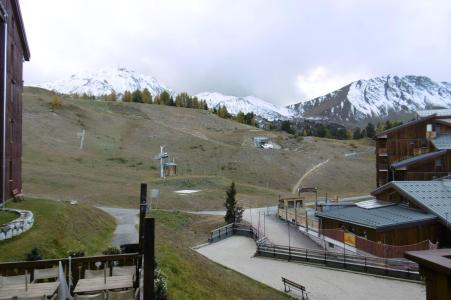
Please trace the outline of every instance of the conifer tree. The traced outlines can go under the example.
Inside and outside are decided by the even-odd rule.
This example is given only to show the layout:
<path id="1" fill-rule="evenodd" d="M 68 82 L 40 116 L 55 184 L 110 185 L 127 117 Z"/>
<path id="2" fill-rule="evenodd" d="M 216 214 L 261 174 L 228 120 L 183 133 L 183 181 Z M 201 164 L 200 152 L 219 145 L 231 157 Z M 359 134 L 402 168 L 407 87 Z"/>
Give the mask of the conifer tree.
<path id="1" fill-rule="evenodd" d="M 358 127 L 354 130 L 353 135 L 353 139 L 361 139 L 362 137 L 361 129 Z"/>
<path id="2" fill-rule="evenodd" d="M 142 92 L 138 89 L 136 89 L 132 94 L 132 101 L 135 102 L 139 103 L 143 103 L 143 101 Z"/>
<path id="3" fill-rule="evenodd" d="M 123 102 L 131 102 L 132 100 L 132 95 L 130 91 L 126 90 L 125 92 L 124 90 L 123 99 L 122 97 Z"/>
<path id="4" fill-rule="evenodd" d="M 146 87 L 142 92 L 142 97 L 143 103 L 153 104 L 152 103 L 152 96 L 150 92 Z"/>
<path id="5" fill-rule="evenodd" d="M 171 97 L 169 93 L 166 91 L 164 91 L 160 94 L 159 99 L 160 104 L 166 105 L 170 105 L 170 101 Z"/>
<path id="6" fill-rule="evenodd" d="M 236 191 L 235 184 L 233 181 L 231 185 L 226 192 L 227 198 L 226 196 L 226 200 L 224 204 L 226 209 L 226 214 L 224 218 L 226 223 L 228 224 L 233 223 L 239 223 L 242 219 L 243 209 L 240 205 L 239 207 L 235 197 L 237 192 Z"/>
<path id="7" fill-rule="evenodd" d="M 366 136 L 370 138 L 373 138 L 375 135 L 376 134 L 374 125 L 372 123 L 368 123 L 368 125 L 366 127 Z"/>

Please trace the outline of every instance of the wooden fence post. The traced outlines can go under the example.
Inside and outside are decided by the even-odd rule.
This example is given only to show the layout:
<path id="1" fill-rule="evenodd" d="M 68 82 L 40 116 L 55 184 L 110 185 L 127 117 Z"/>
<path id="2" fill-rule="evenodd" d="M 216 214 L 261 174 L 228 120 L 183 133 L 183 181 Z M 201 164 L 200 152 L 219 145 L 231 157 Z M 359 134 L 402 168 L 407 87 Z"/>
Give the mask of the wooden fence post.
<path id="1" fill-rule="evenodd" d="M 155 300 L 154 287 L 154 282 L 155 260 L 155 218 L 146 217 L 144 220 L 144 239 L 143 243 L 144 259 L 144 267 L 143 265 L 144 273 L 143 287 L 144 291 L 144 300 Z"/>
<path id="2" fill-rule="evenodd" d="M 144 223 L 144 219 L 146 214 L 147 206 L 147 184 L 145 183 L 141 183 L 140 198 L 140 204 L 139 225 L 139 235 L 138 239 L 140 254 L 144 253 L 143 252 L 143 248 L 144 230 L 143 231 Z"/>

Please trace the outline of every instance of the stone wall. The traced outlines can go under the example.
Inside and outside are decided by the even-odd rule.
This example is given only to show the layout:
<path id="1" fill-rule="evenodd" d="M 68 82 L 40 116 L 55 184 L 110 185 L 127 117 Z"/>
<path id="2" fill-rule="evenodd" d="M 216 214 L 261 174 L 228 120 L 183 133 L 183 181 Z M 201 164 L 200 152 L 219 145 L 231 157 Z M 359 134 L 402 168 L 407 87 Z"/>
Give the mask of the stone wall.
<path id="1" fill-rule="evenodd" d="M 10 211 L 19 213 L 20 215 L 18 218 L 6 224 L 0 225 L 0 241 L 8 239 L 19 235 L 28 230 L 33 226 L 34 222 L 34 216 L 31 211 L 15 209 L 5 209 L 5 211 Z"/>

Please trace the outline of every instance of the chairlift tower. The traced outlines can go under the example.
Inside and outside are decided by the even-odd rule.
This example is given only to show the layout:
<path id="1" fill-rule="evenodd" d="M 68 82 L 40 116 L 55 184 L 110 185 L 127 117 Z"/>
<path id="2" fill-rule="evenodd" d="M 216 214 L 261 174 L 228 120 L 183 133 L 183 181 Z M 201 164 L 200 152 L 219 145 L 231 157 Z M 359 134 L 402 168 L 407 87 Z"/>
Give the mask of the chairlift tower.
<path id="1" fill-rule="evenodd" d="M 160 176 L 161 178 L 165 178 L 164 167 L 165 164 L 167 159 L 168 159 L 168 154 L 164 150 L 166 146 L 165 145 L 161 145 L 160 148 L 160 153 L 154 157 L 155 160 L 159 160 L 160 162 Z"/>

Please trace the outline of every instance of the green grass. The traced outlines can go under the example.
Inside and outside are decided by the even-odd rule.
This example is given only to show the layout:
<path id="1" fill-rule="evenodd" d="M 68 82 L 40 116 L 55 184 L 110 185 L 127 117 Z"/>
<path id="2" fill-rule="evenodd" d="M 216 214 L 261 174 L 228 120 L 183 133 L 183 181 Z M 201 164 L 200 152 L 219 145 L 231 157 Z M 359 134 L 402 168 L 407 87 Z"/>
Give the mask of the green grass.
<path id="1" fill-rule="evenodd" d="M 14 212 L 8 211 L 0 211 L 0 225 L 3 224 L 9 223 L 11 221 L 18 218 L 19 216 L 19 214 Z"/>
<path id="2" fill-rule="evenodd" d="M 112 234 L 115 228 L 115 220 L 110 216 L 104 212 L 96 208 L 81 204 L 73 205 L 63 202 L 39 199 L 26 199 L 25 201 L 14 203 L 8 203 L 7 207 L 29 210 L 33 212 L 35 220 L 34 226 L 28 231 L 19 236 L 0 242 L 0 261 L 6 261 L 23 260 L 27 254 L 34 248 L 38 248 L 41 252 L 44 258 L 50 259 L 51 258 L 66 257 L 68 250 L 84 250 L 86 255 L 92 255 L 99 254 L 110 245 Z"/>
<path id="3" fill-rule="evenodd" d="M 156 220 L 156 250 L 157 264 L 168 277 L 168 293 L 170 299 L 289 299 L 289 297 L 267 286 L 234 271 L 213 262 L 191 249 L 195 245 L 206 242 L 210 230 L 223 225 L 223 218 L 216 216 L 201 216 L 178 212 L 155 210 L 151 214 Z"/>

